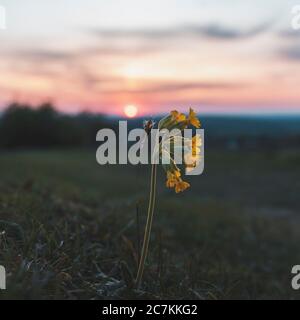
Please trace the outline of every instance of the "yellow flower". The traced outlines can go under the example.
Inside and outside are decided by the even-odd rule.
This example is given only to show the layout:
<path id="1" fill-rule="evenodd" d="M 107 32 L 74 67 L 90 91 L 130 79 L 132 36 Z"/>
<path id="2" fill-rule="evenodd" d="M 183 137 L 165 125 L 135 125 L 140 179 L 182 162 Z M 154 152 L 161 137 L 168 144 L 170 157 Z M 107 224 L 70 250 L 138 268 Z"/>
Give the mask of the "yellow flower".
<path id="1" fill-rule="evenodd" d="M 202 144 L 202 143 L 201 139 L 199 135 L 196 135 L 192 137 L 192 155 L 196 155 L 200 153 L 200 148 Z"/>
<path id="2" fill-rule="evenodd" d="M 185 163 L 186 173 L 188 173 L 192 171 L 192 170 L 196 168 L 200 161 L 200 156 L 199 154 L 194 156 L 193 155 L 187 156 L 185 158 Z"/>
<path id="3" fill-rule="evenodd" d="M 183 191 L 190 187 L 190 184 L 180 179 L 176 184 L 175 187 L 175 192 L 178 193 Z"/>
<path id="4" fill-rule="evenodd" d="M 172 120 L 178 122 L 176 123 L 182 122 L 186 120 L 186 116 L 184 114 L 177 112 L 179 111 L 173 110 L 175 111 L 171 111 Z"/>
<path id="5" fill-rule="evenodd" d="M 190 107 L 189 114 L 187 120 L 188 124 L 190 124 L 194 126 L 196 128 L 200 128 L 200 122 L 196 115 L 195 111 L 191 108 Z"/>
<path id="6" fill-rule="evenodd" d="M 175 185 L 175 180 L 173 175 L 169 170 L 167 173 L 167 177 L 166 186 L 169 188 L 173 188 Z"/>
<path id="7" fill-rule="evenodd" d="M 168 188 L 172 188 L 176 185 L 178 180 L 179 180 L 181 175 L 179 170 L 177 170 L 173 172 L 169 171 L 167 171 L 167 178 L 166 185 Z"/>
<path id="8" fill-rule="evenodd" d="M 199 135 L 195 135 L 190 141 L 190 145 L 189 146 L 191 149 L 191 151 L 186 154 L 185 155 L 184 160 L 186 168 L 186 171 L 187 173 L 191 171 L 199 164 L 200 160 L 200 147 L 202 143 L 201 139 Z"/>
<path id="9" fill-rule="evenodd" d="M 177 170 L 173 173 L 176 179 L 179 179 L 181 175 L 181 174 L 179 170 Z"/>
<path id="10" fill-rule="evenodd" d="M 200 161 L 200 157 L 198 158 L 194 161 L 194 162 L 190 164 L 186 164 L 186 171 L 184 172 L 188 173 L 192 171 L 196 168 Z"/>
<path id="11" fill-rule="evenodd" d="M 181 175 L 179 170 L 177 170 L 173 172 L 169 171 L 167 171 L 167 177 L 166 186 L 169 188 L 175 188 L 175 192 L 178 193 L 182 191 L 183 191 L 189 187 L 190 187 L 189 183 L 186 182 L 181 179 Z"/>
<path id="12" fill-rule="evenodd" d="M 169 159 L 171 163 L 163 162 L 163 166 L 167 174 L 166 186 L 169 188 L 174 188 L 176 193 L 183 191 L 191 186 L 186 182 L 181 179 L 180 170 L 175 162 L 175 148 L 182 148 L 182 142 L 187 143 L 184 148 L 190 152 L 184 153 L 184 158 L 185 172 L 187 173 L 196 168 L 200 161 L 200 148 L 202 144 L 200 135 L 196 135 L 189 139 L 187 139 L 174 135 L 165 140 L 164 143 L 169 143 L 169 148 L 164 149 L 163 144 L 159 149 L 159 155 L 161 159 Z M 190 108 L 188 117 L 176 110 L 171 111 L 169 115 L 160 120 L 158 125 L 159 129 L 166 129 L 170 130 L 175 129 L 182 131 L 190 125 L 199 128 L 200 126 L 200 122 L 196 115 L 195 111 L 191 108 Z"/>
<path id="13" fill-rule="evenodd" d="M 186 155 L 184 160 L 186 165 L 187 166 L 191 166 L 195 167 L 198 162 L 199 162 L 200 157 L 199 153 L 194 155 L 193 156 L 190 152 L 188 155 Z"/>

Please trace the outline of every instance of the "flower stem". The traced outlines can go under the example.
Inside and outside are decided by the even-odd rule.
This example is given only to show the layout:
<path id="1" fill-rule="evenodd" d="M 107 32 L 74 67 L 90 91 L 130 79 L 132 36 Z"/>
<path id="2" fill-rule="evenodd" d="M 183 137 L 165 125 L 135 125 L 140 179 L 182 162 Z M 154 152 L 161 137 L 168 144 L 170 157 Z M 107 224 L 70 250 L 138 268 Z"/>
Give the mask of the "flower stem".
<path id="1" fill-rule="evenodd" d="M 157 164 L 152 164 L 151 176 L 150 189 L 149 205 L 148 206 L 147 220 L 145 230 L 142 250 L 136 279 L 136 288 L 139 288 L 142 278 L 145 265 L 146 257 L 147 257 L 150 238 L 152 224 L 154 212 L 155 203 L 156 189 L 156 180 Z"/>

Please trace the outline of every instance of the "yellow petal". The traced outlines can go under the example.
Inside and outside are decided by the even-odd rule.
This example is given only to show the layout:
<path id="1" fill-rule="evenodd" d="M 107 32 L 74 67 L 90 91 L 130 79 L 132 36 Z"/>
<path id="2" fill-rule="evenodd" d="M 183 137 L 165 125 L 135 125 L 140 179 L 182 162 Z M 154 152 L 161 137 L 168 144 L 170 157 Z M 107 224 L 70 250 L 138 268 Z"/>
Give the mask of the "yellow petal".
<path id="1" fill-rule="evenodd" d="M 175 187 L 175 192 L 178 193 L 183 191 L 190 187 L 190 184 L 186 182 L 181 180 L 181 181 L 178 182 Z"/>
<path id="2" fill-rule="evenodd" d="M 195 111 L 191 108 L 190 107 L 188 119 L 189 123 L 195 127 L 196 128 L 200 128 L 200 122 L 196 115 Z"/>
<path id="3" fill-rule="evenodd" d="M 181 122 L 186 120 L 186 116 L 184 114 L 180 113 L 176 110 L 172 110 L 174 111 L 170 111 L 172 112 L 170 113 L 174 121 L 178 122 L 176 123 Z"/>
<path id="4" fill-rule="evenodd" d="M 167 177 L 166 186 L 169 188 L 173 188 L 175 185 L 176 181 L 175 176 L 171 173 L 173 172 L 167 171 Z"/>
<path id="5" fill-rule="evenodd" d="M 194 156 L 199 154 L 200 152 L 200 147 L 202 144 L 202 143 L 201 139 L 199 135 L 195 135 L 192 139 L 192 153 Z"/>
<path id="6" fill-rule="evenodd" d="M 181 175 L 180 171 L 178 170 L 177 169 L 174 173 L 175 178 L 179 178 Z"/>

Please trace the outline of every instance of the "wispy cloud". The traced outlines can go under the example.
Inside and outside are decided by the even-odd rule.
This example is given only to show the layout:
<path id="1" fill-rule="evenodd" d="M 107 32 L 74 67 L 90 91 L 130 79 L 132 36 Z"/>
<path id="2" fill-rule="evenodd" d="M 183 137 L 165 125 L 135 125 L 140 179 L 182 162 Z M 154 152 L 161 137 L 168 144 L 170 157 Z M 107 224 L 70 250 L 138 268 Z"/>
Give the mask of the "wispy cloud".
<path id="1" fill-rule="evenodd" d="M 279 50 L 279 56 L 289 60 L 296 61 L 300 61 L 300 43 L 297 43 L 299 44 L 289 46 L 289 47 L 282 49 Z"/>
<path id="2" fill-rule="evenodd" d="M 292 28 L 288 29 L 280 30 L 277 34 L 281 41 L 281 46 L 277 49 L 276 53 L 279 58 L 291 61 L 291 62 L 300 61 L 300 34 L 299 30 L 294 30 Z"/>
<path id="3" fill-rule="evenodd" d="M 283 39 L 292 39 L 299 38 L 300 40 L 300 34 L 299 30 L 294 30 L 290 28 L 291 29 L 282 30 L 278 32 L 278 36 Z"/>
<path id="4" fill-rule="evenodd" d="M 193 82 L 175 81 L 170 80 L 168 81 L 163 81 L 157 80 L 151 83 L 145 81 L 139 88 L 135 89 L 119 89 L 105 90 L 101 93 L 112 94 L 148 94 L 165 93 L 169 93 L 182 91 L 189 90 L 203 90 L 207 91 L 221 89 L 227 89 L 232 90 L 230 89 L 240 88 L 245 85 L 240 83 L 204 82 L 198 81 Z"/>
<path id="5" fill-rule="evenodd" d="M 42 60 L 45 61 L 58 61 L 65 60 L 75 57 L 74 53 L 66 52 L 55 50 L 50 50 L 42 49 L 44 50 L 38 49 L 32 49 L 30 50 L 19 50 L 13 53 L 11 53 L 12 55 L 17 56 L 24 59 L 32 59 L 38 61 Z"/>
<path id="6" fill-rule="evenodd" d="M 170 28 L 162 28 L 140 29 L 136 28 L 130 29 L 120 29 L 98 28 L 92 28 L 88 30 L 91 33 L 101 37 L 116 38 L 139 38 L 147 40 L 157 40 L 161 39 L 164 40 L 168 38 L 191 36 L 198 37 L 205 37 L 219 39 L 231 39 L 229 40 L 251 37 L 269 30 L 273 23 L 272 21 L 261 24 L 255 27 L 243 31 L 241 28 L 232 28 L 217 24 L 201 25 L 187 25 L 177 26 Z"/>
<path id="7" fill-rule="evenodd" d="M 241 39 L 255 36 L 265 32 L 269 30 L 273 23 L 273 22 L 270 21 L 259 25 L 253 28 L 252 28 L 245 30 L 230 28 L 214 24 L 209 25 L 201 27 L 199 27 L 198 32 L 198 34 L 201 34 L 207 37 L 221 39 L 230 39 L 232 40 L 237 39 Z"/>

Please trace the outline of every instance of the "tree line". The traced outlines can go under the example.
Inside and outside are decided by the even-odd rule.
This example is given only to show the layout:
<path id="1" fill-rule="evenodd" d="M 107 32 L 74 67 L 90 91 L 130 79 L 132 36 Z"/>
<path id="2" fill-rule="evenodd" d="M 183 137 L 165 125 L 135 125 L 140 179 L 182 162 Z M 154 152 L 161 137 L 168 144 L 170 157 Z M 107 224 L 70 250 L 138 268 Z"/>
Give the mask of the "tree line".
<path id="1" fill-rule="evenodd" d="M 95 139 L 97 131 L 104 127 L 110 127 L 114 124 L 103 116 L 86 113 L 82 113 L 75 115 L 64 114 L 56 111 L 53 105 L 49 103 L 42 104 L 36 108 L 26 105 L 15 103 L 11 103 L 0 116 L 0 148 L 36 148 L 88 146 L 95 144 Z"/>

